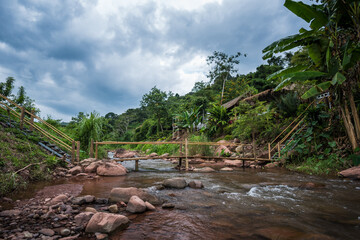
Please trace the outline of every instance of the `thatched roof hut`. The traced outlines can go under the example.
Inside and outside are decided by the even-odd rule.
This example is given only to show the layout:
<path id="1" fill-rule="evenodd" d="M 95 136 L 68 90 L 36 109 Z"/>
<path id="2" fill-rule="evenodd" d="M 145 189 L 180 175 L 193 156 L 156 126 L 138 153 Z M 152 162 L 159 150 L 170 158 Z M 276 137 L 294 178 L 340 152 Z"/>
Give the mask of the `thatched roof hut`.
<path id="1" fill-rule="evenodd" d="M 261 101 L 268 100 L 273 97 L 273 90 L 271 89 L 269 89 L 264 91 L 249 97 L 244 97 L 244 95 L 239 96 L 235 98 L 230 101 L 223 104 L 222 106 L 229 110 L 236 106 L 237 106 L 240 101 L 245 101 L 249 102 L 254 100 L 257 99 Z"/>

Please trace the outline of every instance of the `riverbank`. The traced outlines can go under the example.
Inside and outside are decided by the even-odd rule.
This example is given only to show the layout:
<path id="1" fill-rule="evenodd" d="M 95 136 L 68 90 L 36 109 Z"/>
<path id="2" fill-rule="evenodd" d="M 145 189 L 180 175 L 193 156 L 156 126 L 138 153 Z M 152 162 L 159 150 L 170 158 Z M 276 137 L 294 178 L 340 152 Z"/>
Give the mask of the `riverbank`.
<path id="1" fill-rule="evenodd" d="M 135 187 L 143 190 L 161 200 L 161 204 L 155 205 L 155 211 L 146 211 L 142 213 L 129 213 L 124 206 L 129 201 L 115 201 L 118 208 L 117 215 L 123 215 L 129 219 L 129 223 L 125 231 L 121 228 L 107 235 L 111 239 L 176 239 L 181 237 L 203 239 L 243 238 L 252 239 L 276 238 L 287 239 L 356 239 L 359 233 L 360 219 L 360 210 L 356 201 L 360 196 L 360 182 L 334 178 L 324 178 L 289 172 L 282 168 L 270 169 L 233 168 L 231 172 L 224 172 L 215 167 L 213 172 L 180 172 L 174 169 L 175 164 L 170 161 L 158 160 L 145 160 L 139 162 L 139 171 L 134 173 L 134 162 L 123 162 L 129 172 L 122 176 L 110 177 L 97 176 L 93 173 L 75 173 L 70 176 L 60 178 L 53 182 L 32 186 L 27 190 L 15 196 L 12 208 L 17 215 L 10 217 L 1 217 L 1 229 L 7 230 L 5 239 L 11 239 L 10 236 L 22 237 L 26 235 L 35 238 L 58 239 L 72 237 L 87 239 L 106 237 L 105 235 L 86 232 L 86 227 L 79 228 L 76 224 L 75 216 L 89 210 L 111 214 L 110 206 L 115 204 L 109 201 L 113 189 Z M 187 187 L 181 189 L 163 188 L 161 183 L 170 178 L 183 178 L 187 183 L 200 180 L 205 188 L 195 189 Z M 48 205 L 57 195 L 65 195 L 63 203 Z M 79 198 L 91 199 L 80 204 Z M 162 208 L 162 203 L 167 203 L 170 208 Z M 198 165 L 194 168 L 202 168 Z"/>

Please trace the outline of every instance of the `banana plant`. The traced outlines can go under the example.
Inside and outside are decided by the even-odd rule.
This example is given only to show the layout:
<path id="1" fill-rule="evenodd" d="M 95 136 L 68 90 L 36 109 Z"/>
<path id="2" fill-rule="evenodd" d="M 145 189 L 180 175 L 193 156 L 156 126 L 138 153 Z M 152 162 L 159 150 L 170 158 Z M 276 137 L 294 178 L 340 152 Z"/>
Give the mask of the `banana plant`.
<path id="1" fill-rule="evenodd" d="M 278 90 L 292 83 L 310 85 L 310 88 L 301 96 L 304 100 L 315 96 L 325 91 L 331 91 L 337 100 L 337 106 L 340 112 L 350 141 L 354 151 L 359 146 L 360 134 L 360 122 L 353 95 L 353 91 L 359 90 L 360 60 L 360 2 L 353 0 L 344 1 L 342 0 L 322 0 L 320 5 L 308 5 L 303 3 L 290 0 L 286 0 L 284 6 L 311 25 L 309 30 L 301 28 L 298 34 L 286 37 L 275 42 L 263 49 L 264 59 L 268 59 L 275 54 L 299 47 L 307 48 L 311 61 L 310 65 L 296 66 L 276 72 L 267 78 L 269 80 L 279 79 L 280 83 L 275 90 Z M 348 107 L 348 103 L 350 103 L 352 118 Z"/>
<path id="2" fill-rule="evenodd" d="M 176 114 L 175 117 L 176 121 L 175 125 L 179 127 L 181 129 L 186 129 L 190 131 L 190 132 L 194 132 L 195 129 L 196 131 L 196 126 L 197 126 L 201 123 L 203 118 L 200 111 L 202 107 L 202 105 L 197 107 L 189 111 L 185 111 L 179 114 Z"/>

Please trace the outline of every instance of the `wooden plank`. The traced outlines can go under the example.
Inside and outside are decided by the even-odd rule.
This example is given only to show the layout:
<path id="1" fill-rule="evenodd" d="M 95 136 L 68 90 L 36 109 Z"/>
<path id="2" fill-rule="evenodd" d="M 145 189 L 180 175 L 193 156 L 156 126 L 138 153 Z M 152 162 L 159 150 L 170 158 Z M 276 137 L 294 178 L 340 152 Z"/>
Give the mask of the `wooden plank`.
<path id="1" fill-rule="evenodd" d="M 75 141 L 73 141 L 72 144 L 71 159 L 71 163 L 74 164 L 75 162 Z"/>
<path id="2" fill-rule="evenodd" d="M 92 158 L 93 158 L 94 152 L 94 151 L 93 147 L 94 143 L 93 139 L 91 139 L 90 150 L 89 157 Z"/>
<path id="3" fill-rule="evenodd" d="M 184 142 L 120 142 L 110 141 L 107 141 L 103 142 L 94 142 L 100 145 L 107 145 L 105 144 L 114 145 L 130 145 L 151 144 L 155 145 L 172 144 L 184 144 Z M 188 145 L 206 145 L 221 146 L 219 145 L 228 146 L 238 146 L 247 145 L 251 146 L 252 144 L 231 143 L 225 143 L 227 144 L 222 143 L 212 142 L 188 142 Z"/>
<path id="4" fill-rule="evenodd" d="M 34 118 L 31 114 L 30 117 L 31 115 L 30 120 L 30 131 L 33 131 L 33 126 L 32 126 L 34 123 Z M 34 109 L 33 110 L 32 108 L 31 113 L 34 114 Z"/>
<path id="5" fill-rule="evenodd" d="M 22 131 L 24 123 L 25 112 L 25 108 L 23 107 L 21 107 L 20 123 L 20 128 Z"/>
<path id="6" fill-rule="evenodd" d="M 268 157 L 270 161 L 271 159 L 271 146 L 269 142 L 268 144 Z"/>
<path id="7" fill-rule="evenodd" d="M 202 157 L 196 156 L 186 156 L 189 158 L 211 159 L 218 159 L 235 160 L 254 161 L 272 161 L 266 158 L 255 158 L 257 159 L 251 158 L 243 158 L 227 157 L 223 157 L 205 156 L 200 156 Z M 116 158 L 113 160 L 120 161 L 125 161 L 144 160 L 163 159 L 183 158 L 183 156 L 172 156 L 162 157 L 158 156 L 156 157 L 152 157 L 142 156 L 144 157 L 128 158 Z"/>
<path id="8" fill-rule="evenodd" d="M 95 154 L 95 158 L 97 161 L 98 157 L 98 143 L 96 143 Z"/>
<path id="9" fill-rule="evenodd" d="M 139 169 L 139 160 L 135 160 L 135 171 L 138 171 Z"/>
<path id="10" fill-rule="evenodd" d="M 188 140 L 186 137 L 185 142 L 185 168 L 187 172 L 189 168 L 188 153 Z"/>
<path id="11" fill-rule="evenodd" d="M 80 141 L 77 141 L 77 155 L 76 153 L 77 157 L 77 163 L 80 164 Z"/>

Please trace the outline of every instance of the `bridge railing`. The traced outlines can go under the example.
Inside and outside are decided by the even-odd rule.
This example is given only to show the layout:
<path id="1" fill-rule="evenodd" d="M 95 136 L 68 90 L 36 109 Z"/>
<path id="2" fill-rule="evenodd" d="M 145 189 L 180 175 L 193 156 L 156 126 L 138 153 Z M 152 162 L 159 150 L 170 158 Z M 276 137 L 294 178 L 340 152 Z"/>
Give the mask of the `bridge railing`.
<path id="1" fill-rule="evenodd" d="M 20 129 L 23 129 L 24 123 L 28 124 L 31 131 L 35 130 L 38 132 L 51 142 L 57 145 L 69 153 L 71 153 L 72 162 L 74 162 L 76 157 L 79 162 L 79 156 L 80 142 L 77 142 L 73 139 L 55 127 L 34 114 L 34 110 L 30 112 L 23 107 L 13 101 L 0 93 L 0 108 L 7 112 L 9 116 L 12 115 L 19 120 L 20 124 Z M 39 125 L 34 122 L 34 119 L 38 120 L 42 125 L 47 127 L 50 131 L 43 128 Z"/>
<path id="2" fill-rule="evenodd" d="M 114 141 L 96 142 L 92 142 L 90 146 L 90 157 L 93 157 L 94 150 L 95 148 L 95 158 L 98 159 L 98 149 L 100 145 L 157 145 L 174 144 L 179 145 L 179 149 L 178 154 L 166 156 L 166 158 L 179 158 L 179 164 L 181 167 L 181 160 L 185 158 L 185 168 L 188 169 L 189 167 L 189 163 L 188 158 L 214 159 L 242 160 L 245 161 L 271 161 L 270 148 L 267 149 L 267 158 L 260 157 L 264 155 L 264 151 L 259 155 L 256 151 L 254 144 L 230 143 L 208 142 L 189 142 L 186 138 L 184 141 L 154 142 L 120 142 Z M 221 152 L 216 155 L 208 156 L 198 155 L 200 154 L 190 155 L 189 153 L 189 149 L 192 146 L 215 146 L 238 147 L 242 147 L 242 155 L 232 156 L 224 156 Z M 129 161 L 133 160 L 137 161 L 139 160 L 154 159 L 158 159 L 159 156 L 154 157 L 144 156 L 145 157 L 124 158 L 118 159 L 121 161 Z M 244 156 L 245 153 L 244 148 L 251 149 L 252 151 L 252 156 Z"/>

